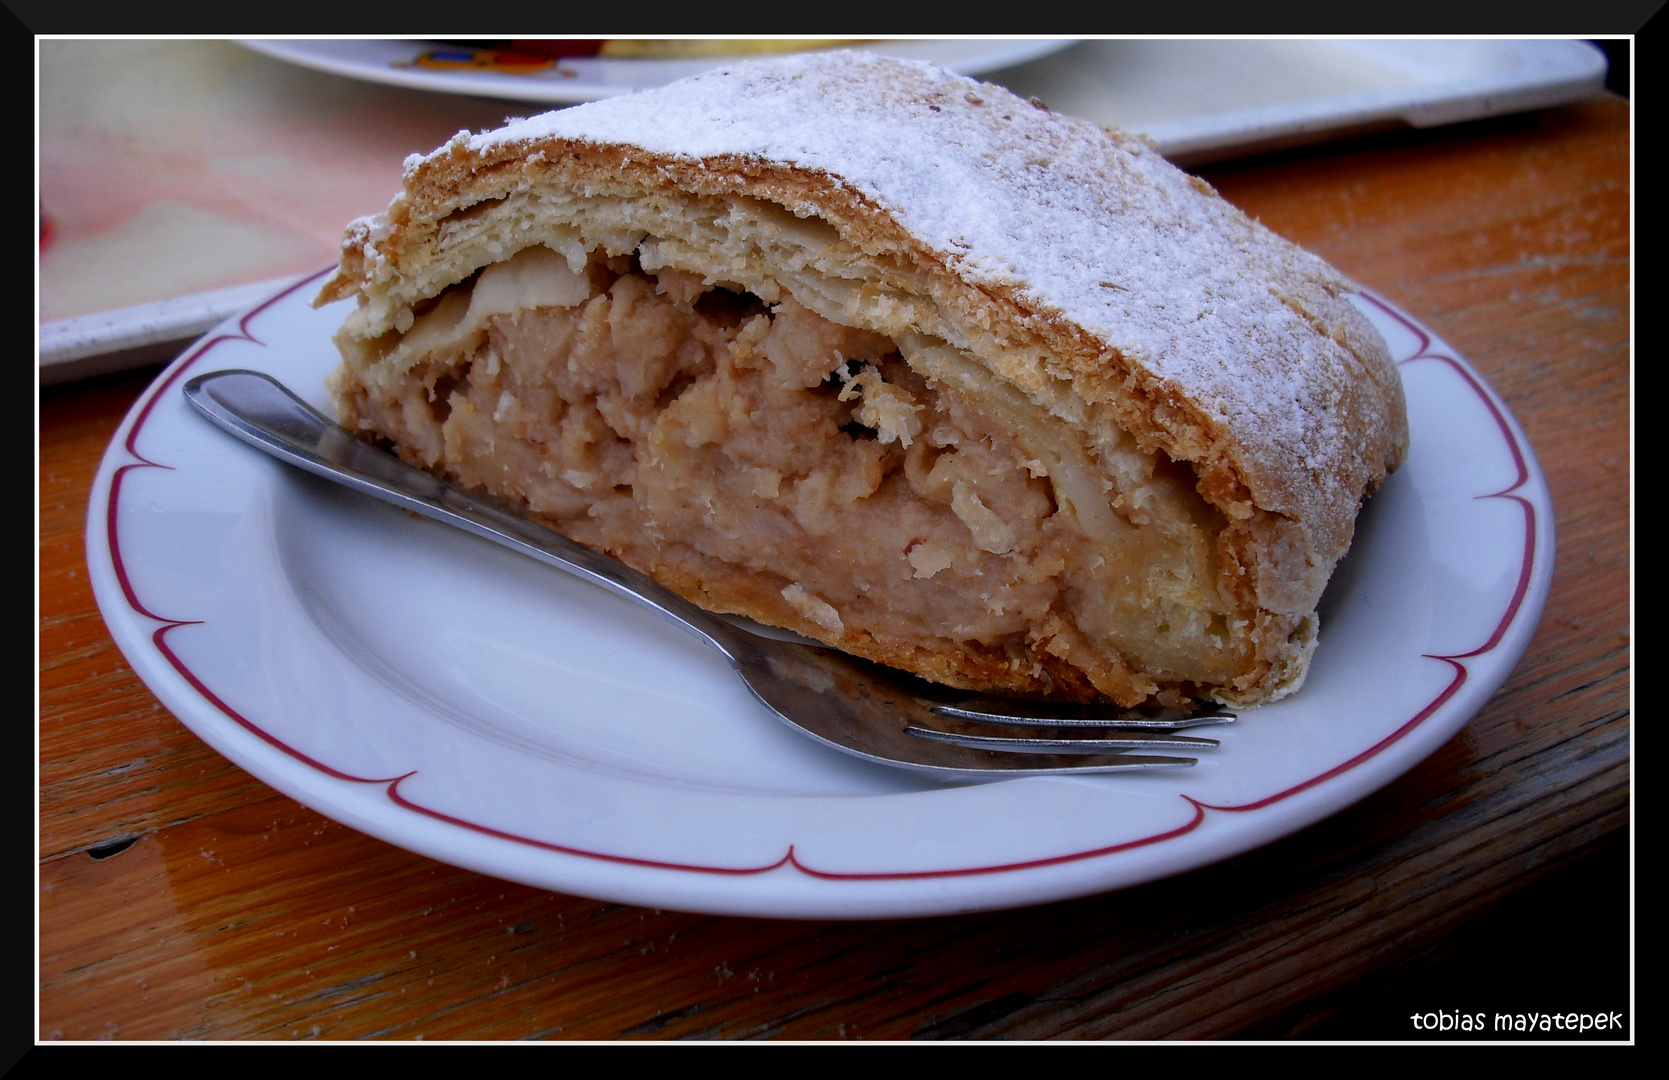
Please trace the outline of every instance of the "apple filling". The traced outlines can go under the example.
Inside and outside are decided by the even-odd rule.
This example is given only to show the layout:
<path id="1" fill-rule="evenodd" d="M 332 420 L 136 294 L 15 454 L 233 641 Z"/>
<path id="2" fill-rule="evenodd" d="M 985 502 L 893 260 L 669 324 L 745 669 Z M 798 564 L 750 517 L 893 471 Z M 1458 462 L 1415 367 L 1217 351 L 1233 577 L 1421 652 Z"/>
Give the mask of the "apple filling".
<path id="1" fill-rule="evenodd" d="M 784 293 L 776 303 L 672 267 L 647 274 L 632 256 L 595 251 L 582 267 L 538 245 L 484 269 L 415 312 L 408 327 L 372 340 L 344 339 L 345 364 L 331 384 L 345 423 L 393 444 L 405 459 L 489 493 L 576 539 L 650 573 L 708 609 L 746 614 L 967 689 L 1122 701 L 1175 700 L 1234 676 L 1247 646 L 1219 580 L 1221 516 L 1196 493 L 1193 472 L 1107 428 L 1092 443 L 943 341 L 889 337 L 827 320 Z"/>

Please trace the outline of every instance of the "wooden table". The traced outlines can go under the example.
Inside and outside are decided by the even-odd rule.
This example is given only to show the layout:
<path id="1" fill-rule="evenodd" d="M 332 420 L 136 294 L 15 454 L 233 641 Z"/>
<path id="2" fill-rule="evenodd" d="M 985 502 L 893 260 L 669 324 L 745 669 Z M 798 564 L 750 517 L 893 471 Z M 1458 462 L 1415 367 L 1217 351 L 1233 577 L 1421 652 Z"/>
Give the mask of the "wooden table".
<path id="1" fill-rule="evenodd" d="M 83 535 L 90 480 L 108 439 L 148 375 L 117 376 L 46 392 L 40 401 L 39 1039 L 627 1039 L 1196 1038 L 1354 1036 L 1331 1017 L 1358 1015 L 1388 983 L 1441 957 L 1545 878 L 1627 844 L 1630 818 L 1630 104 L 1612 98 L 1555 111 L 1418 133 L 1401 133 L 1205 170 L 1228 199 L 1418 315 L 1473 362 L 1505 398 L 1539 453 L 1557 508 L 1558 558 L 1547 612 L 1519 667 L 1489 705 L 1438 753 L 1388 788 L 1300 834 L 1218 865 L 1122 892 L 1008 912 L 880 923 L 770 921 L 653 911 L 544 892 L 435 863 L 333 823 L 249 777 L 185 730 L 137 679 L 109 638 L 87 583 Z M 1544 983 L 1519 987 L 1544 1010 L 1628 1010 L 1626 985 L 1575 1000 L 1557 980 L 1561 953 L 1625 939 L 1581 932 L 1632 917 L 1626 886 L 1579 881 L 1581 917 L 1560 910 L 1526 947 L 1547 960 Z M 1501 1001 L 1432 1000 L 1431 1009 L 1490 1009 Z"/>

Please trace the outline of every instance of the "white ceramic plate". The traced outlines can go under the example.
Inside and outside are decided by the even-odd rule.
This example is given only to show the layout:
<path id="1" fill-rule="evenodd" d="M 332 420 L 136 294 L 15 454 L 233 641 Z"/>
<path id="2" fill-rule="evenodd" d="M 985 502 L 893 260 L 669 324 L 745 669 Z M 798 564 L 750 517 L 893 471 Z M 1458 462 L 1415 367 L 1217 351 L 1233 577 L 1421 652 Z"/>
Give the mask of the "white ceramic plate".
<path id="1" fill-rule="evenodd" d="M 405 39 L 282 39 L 244 41 L 244 45 L 271 57 L 329 73 L 407 88 L 556 104 L 578 103 L 653 88 L 745 57 L 674 59 L 582 57 L 562 59 L 550 69 L 527 74 L 417 67 L 413 63 L 425 53 L 443 47 L 440 42 Z M 976 75 L 1041 58 L 1070 45 L 1073 39 L 947 39 L 867 41 L 850 47 L 900 58 L 924 60 L 964 75 Z"/>
<path id="2" fill-rule="evenodd" d="M 1603 92 L 1608 63 L 1599 48 L 1579 40 L 1119 39 L 1085 41 L 1054 58 L 1003 72 L 1001 82 L 1022 97 L 1038 97 L 1056 110 L 1147 135 L 1166 158 L 1189 165 L 1401 126 L 1428 127 L 1579 101 Z"/>
<path id="3" fill-rule="evenodd" d="M 1358 299 L 1400 360 L 1413 423 L 1411 458 L 1366 505 L 1355 543 L 1324 598 L 1322 639 L 1307 686 L 1291 699 L 1247 712 L 1196 768 L 1135 776 L 1044 778 L 943 786 L 839 754 L 792 732 L 754 701 L 718 655 L 633 605 L 507 551 L 292 470 L 228 437 L 191 412 L 178 391 L 189 374 L 236 366 L 271 372 L 321 407 L 343 305 L 310 309 L 311 282 L 297 286 L 216 331 L 170 367 L 134 406 L 105 456 L 91 495 L 87 552 L 94 591 L 117 643 L 156 696 L 208 743 L 262 780 L 336 820 L 432 858 L 547 889 L 661 908 L 786 917 L 876 917 L 921 915 L 1029 904 L 1129 886 L 1241 853 L 1330 815 L 1391 781 L 1446 742 L 1503 682 L 1530 638 L 1550 586 L 1554 525 L 1545 483 L 1528 444 L 1501 402 L 1467 364 L 1406 314 L 1372 295 Z"/>

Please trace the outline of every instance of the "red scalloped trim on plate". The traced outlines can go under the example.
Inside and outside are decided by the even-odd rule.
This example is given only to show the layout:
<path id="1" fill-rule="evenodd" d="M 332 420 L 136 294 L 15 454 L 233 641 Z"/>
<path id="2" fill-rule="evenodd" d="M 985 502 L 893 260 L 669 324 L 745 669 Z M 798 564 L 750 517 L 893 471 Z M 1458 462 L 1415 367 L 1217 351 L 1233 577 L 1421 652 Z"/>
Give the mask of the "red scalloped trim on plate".
<path id="1" fill-rule="evenodd" d="M 153 386 L 122 446 L 137 461 L 115 470 L 106 509 L 106 532 L 113 572 L 130 608 L 147 618 L 164 624 L 151 635 L 152 645 L 184 679 L 216 709 L 244 729 L 280 751 L 334 778 L 361 783 L 387 783 L 387 779 L 365 778 L 342 772 L 305 754 L 277 738 L 223 701 L 174 653 L 165 640 L 167 633 L 180 626 L 202 625 L 201 620 L 173 619 L 154 613 L 140 601 L 128 575 L 121 553 L 117 512 L 123 480 L 130 469 L 157 468 L 174 471 L 173 467 L 149 460 L 136 449 L 135 440 L 158 400 L 193 364 L 217 344 L 231 340 L 243 340 L 262 346 L 266 345 L 248 332 L 248 322 L 256 315 L 323 275 L 327 270 L 298 282 L 240 317 L 236 334 L 219 334 L 202 342 L 157 384 Z"/>
<path id="2" fill-rule="evenodd" d="M 908 880 L 957 877 L 1027 870 L 1076 862 L 1149 846 L 1182 836 L 1194 831 L 1205 820 L 1204 805 L 1183 794 L 1184 799 L 1195 807 L 1193 819 L 1178 828 L 1129 841 L 1089 850 L 1010 863 L 968 868 L 922 871 L 878 872 L 839 872 L 819 871 L 800 862 L 790 846 L 789 857 L 795 867 L 810 876 L 830 880 L 855 881 Z"/>
<path id="3" fill-rule="evenodd" d="M 1474 498 L 1505 498 L 1519 503 L 1525 513 L 1525 540 L 1521 567 L 1514 593 L 1490 637 L 1479 647 L 1457 655 L 1422 654 L 1427 658 L 1446 662 L 1456 670 L 1453 679 L 1430 703 L 1382 741 L 1336 767 L 1264 799 L 1237 805 L 1207 805 L 1208 809 L 1226 812 L 1246 812 L 1276 803 L 1352 769 L 1380 753 L 1410 733 L 1452 697 L 1468 679 L 1469 671 L 1461 661 L 1495 650 L 1516 617 L 1528 593 L 1537 548 L 1534 504 L 1512 493 L 1529 481 L 1529 468 L 1514 431 L 1493 396 L 1466 366 L 1450 355 L 1431 351 L 1432 339 L 1420 325 L 1385 301 L 1365 289 L 1359 295 L 1414 334 L 1419 344 L 1413 355 L 1397 362 L 1399 366 L 1429 360 L 1444 363 L 1454 370 L 1488 409 L 1512 455 L 1517 474 L 1516 480 L 1502 491 L 1478 496 Z"/>
<path id="4" fill-rule="evenodd" d="M 165 634 L 178 626 L 202 623 L 157 616 L 139 600 L 122 563 L 117 512 L 123 478 L 128 470 L 149 467 L 173 469 L 141 456 L 134 443 L 159 397 L 217 344 L 234 339 L 265 346 L 247 330 L 251 318 L 334 268 L 329 268 L 290 287 L 240 318 L 237 333 L 217 335 L 202 342 L 150 390 L 122 446 L 137 462 L 119 467 L 114 474 L 106 506 L 106 527 L 112 566 L 127 603 L 138 614 L 163 624 L 150 638 L 160 654 L 217 711 L 278 750 L 328 776 L 349 782 L 384 784 L 389 801 L 404 810 L 488 836 L 563 855 L 669 871 L 734 876 L 757 875 L 788 865 L 808 876 L 829 881 L 887 881 L 944 878 L 1017 872 L 1105 857 L 1162 843 L 1196 831 L 1206 821 L 1206 811 L 1248 813 L 1281 802 L 1360 766 L 1410 734 L 1454 696 L 1469 676 L 1463 661 L 1495 650 L 1518 614 L 1528 593 L 1537 550 L 1535 506 L 1514 492 L 1529 480 L 1529 469 L 1519 439 L 1489 390 L 1455 357 L 1431 351 L 1432 337 L 1399 309 L 1364 289 L 1360 295 L 1415 335 L 1420 347 L 1398 365 L 1428 360 L 1449 364 L 1489 409 L 1515 462 L 1519 478 L 1505 489 L 1475 498 L 1509 498 L 1524 508 L 1526 529 L 1523 560 L 1515 591 L 1489 639 L 1477 648 L 1454 656 L 1425 655 L 1453 666 L 1456 675 L 1442 691 L 1387 737 L 1361 753 L 1309 779 L 1252 803 L 1216 806 L 1181 793 L 1194 812 L 1190 820 L 1177 828 L 1106 846 L 1024 861 L 980 866 L 914 871 L 839 872 L 819 870 L 799 860 L 792 843 L 777 861 L 752 867 L 724 867 L 653 860 L 563 845 L 516 834 L 425 807 L 403 796 L 398 787 L 416 771 L 390 778 L 364 778 L 345 773 L 312 758 L 269 733 L 218 697 L 166 644 Z"/>
<path id="5" fill-rule="evenodd" d="M 415 773 L 413 771 L 388 783 L 387 794 L 393 803 L 415 813 L 489 836 L 524 844 L 561 854 L 573 855 L 648 868 L 742 876 L 764 873 L 791 862 L 798 866 L 792 844 L 786 854 L 774 862 L 756 867 L 729 868 L 678 863 L 598 852 L 526 837 L 474 822 L 423 806 L 408 799 L 398 791 L 399 783 Z"/>

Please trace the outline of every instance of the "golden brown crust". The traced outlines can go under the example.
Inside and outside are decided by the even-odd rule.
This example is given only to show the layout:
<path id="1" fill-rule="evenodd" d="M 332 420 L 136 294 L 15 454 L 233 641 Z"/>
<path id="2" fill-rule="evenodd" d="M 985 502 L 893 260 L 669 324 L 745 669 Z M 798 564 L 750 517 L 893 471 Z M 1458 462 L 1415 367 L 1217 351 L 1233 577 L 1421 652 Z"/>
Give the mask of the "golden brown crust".
<path id="1" fill-rule="evenodd" d="M 362 341 L 408 326 L 413 307 L 526 244 L 547 243 L 553 227 L 617 227 L 623 249 L 658 223 L 668 232 L 758 204 L 821 230 L 796 257 L 823 251 L 869 283 L 854 297 L 823 299 L 822 314 L 892 336 L 914 331 L 947 342 L 1055 416 L 1080 428 L 1109 422 L 1134 436 L 1138 446 L 1192 466 L 1200 495 L 1226 519 L 1217 584 L 1253 624 L 1240 675 L 1205 691 L 1225 700 L 1251 703 L 1296 689 L 1315 644 L 1315 607 L 1327 578 L 1349 545 L 1360 501 L 1406 454 L 1407 431 L 1400 380 L 1377 334 L 1347 299 L 1352 284 L 1324 263 L 1262 229 L 1197 180 L 1175 172 L 1140 141 L 1039 110 L 996 88 L 899 63 L 834 54 L 742 65 L 665 91 L 539 117 L 488 135 L 461 133 L 433 155 L 408 163 L 404 189 L 384 215 L 349 226 L 338 271 L 321 290 L 320 302 L 355 297 L 361 305 L 345 334 Z M 921 131 L 909 153 L 992 174 L 970 181 L 1007 199 L 1051 203 L 1038 222 L 1012 224 L 995 239 L 924 214 L 919 169 L 894 175 L 884 146 L 866 157 L 849 146 L 877 116 Z M 815 79 L 841 81 L 865 102 L 827 123 L 837 154 L 819 160 L 748 110 L 757 94 L 796 94 Z M 813 635 L 818 631 L 759 583 L 667 563 L 655 571 L 685 595 Z M 995 656 L 896 654 L 854 630 L 846 648 L 938 678 L 1023 692 L 1040 686 Z M 1081 266 L 1069 234 L 1111 228 L 1121 262 Z M 706 134 L 733 113 L 738 134 L 727 144 Z M 653 117 L 680 109 L 684 112 L 656 128 Z M 795 282 L 775 282 L 810 304 Z M 949 114 L 950 136 L 932 128 Z M 680 129 L 705 117 L 708 129 Z"/>

